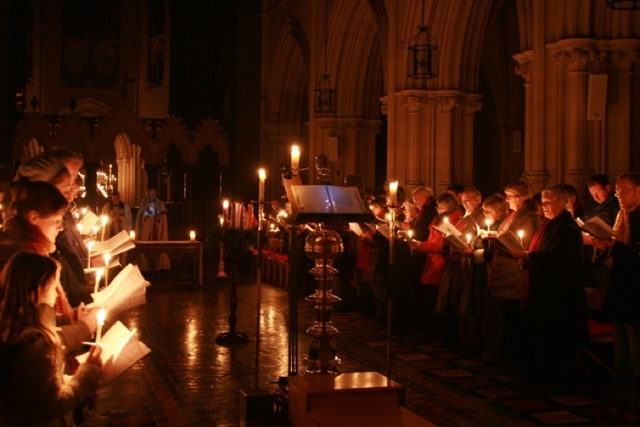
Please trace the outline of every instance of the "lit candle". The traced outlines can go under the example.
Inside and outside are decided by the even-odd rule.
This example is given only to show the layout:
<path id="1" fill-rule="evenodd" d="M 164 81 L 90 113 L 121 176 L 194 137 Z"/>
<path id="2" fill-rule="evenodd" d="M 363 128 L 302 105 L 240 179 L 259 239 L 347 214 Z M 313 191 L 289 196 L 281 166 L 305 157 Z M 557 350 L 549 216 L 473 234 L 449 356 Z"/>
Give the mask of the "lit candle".
<path id="1" fill-rule="evenodd" d="M 522 228 L 520 231 L 519 229 L 517 233 L 520 240 L 521 246 L 523 243 L 524 230 L 523 232 Z"/>
<path id="2" fill-rule="evenodd" d="M 94 225 L 93 229 L 93 233 L 96 238 L 97 238 L 97 234 L 99 229 L 99 226 L 98 225 Z"/>
<path id="3" fill-rule="evenodd" d="M 104 256 L 105 267 L 105 271 L 104 276 L 105 280 L 104 282 L 106 287 L 108 284 L 109 266 L 111 258 L 111 257 L 110 253 L 105 253 Z"/>
<path id="4" fill-rule="evenodd" d="M 90 268 L 91 264 L 91 251 L 95 243 L 96 242 L 92 240 L 87 243 L 87 257 L 88 259 L 87 264 L 87 268 Z"/>
<path id="5" fill-rule="evenodd" d="M 73 215 L 77 222 L 78 219 L 79 220 L 80 213 L 76 211 L 76 212 L 73 213 Z"/>
<path id="6" fill-rule="evenodd" d="M 391 208 L 397 206 L 397 197 L 398 181 L 394 181 L 389 183 L 389 198 L 388 202 Z"/>
<path id="7" fill-rule="evenodd" d="M 264 194 L 265 188 L 266 173 L 264 169 L 259 169 L 258 173 L 259 175 L 259 202 L 264 202 Z"/>
<path id="8" fill-rule="evenodd" d="M 224 226 L 224 222 L 225 220 L 224 216 L 221 216 L 219 219 L 219 220 L 221 227 Z"/>
<path id="9" fill-rule="evenodd" d="M 83 226 L 81 223 L 78 223 L 77 226 L 78 231 L 81 235 L 82 234 Z"/>
<path id="10" fill-rule="evenodd" d="M 472 236 L 471 234 L 466 234 L 467 243 L 470 244 Z"/>
<path id="11" fill-rule="evenodd" d="M 448 217 L 444 217 L 443 220 L 445 223 L 449 223 L 449 219 Z"/>
<path id="12" fill-rule="evenodd" d="M 275 224 L 271 223 L 270 226 L 270 232 L 275 233 L 276 229 L 275 231 Z"/>
<path id="13" fill-rule="evenodd" d="M 97 293 L 99 289 L 99 283 L 103 275 L 105 269 L 101 268 L 98 270 L 97 269 L 95 280 L 94 293 Z"/>
<path id="14" fill-rule="evenodd" d="M 294 175 L 298 175 L 299 169 L 300 151 L 298 146 L 297 145 L 293 145 L 291 151 L 291 164 L 292 174 Z"/>
<path id="15" fill-rule="evenodd" d="M 229 205 L 229 200 L 226 200 L 226 198 L 223 202 L 223 220 L 220 225 L 224 225 L 224 221 L 228 221 Z"/>
<path id="16" fill-rule="evenodd" d="M 102 336 L 102 329 L 105 321 L 106 315 L 106 311 L 102 309 L 100 309 L 97 314 L 97 326 L 96 339 L 96 343 L 100 343 Z"/>
<path id="17" fill-rule="evenodd" d="M 101 218 L 102 228 L 102 232 L 101 241 L 104 241 L 106 228 L 106 225 L 108 221 L 108 217 L 106 215 L 102 215 Z"/>
<path id="18" fill-rule="evenodd" d="M 410 230 L 408 232 L 409 239 L 412 240 L 413 232 L 414 231 Z"/>
<path id="19" fill-rule="evenodd" d="M 136 235 L 135 231 L 131 230 L 129 234 L 131 241 L 135 241 Z"/>
<path id="20" fill-rule="evenodd" d="M 84 206 L 81 210 L 83 216 L 85 216 L 87 212 L 87 208 L 85 207 Z"/>
<path id="21" fill-rule="evenodd" d="M 485 221 L 487 227 L 487 231 L 490 231 L 490 228 L 492 223 L 491 219 L 487 218 Z"/>
<path id="22" fill-rule="evenodd" d="M 189 234 L 190 240 L 190 241 L 194 242 L 196 238 L 196 234 L 194 230 L 191 230 Z"/>

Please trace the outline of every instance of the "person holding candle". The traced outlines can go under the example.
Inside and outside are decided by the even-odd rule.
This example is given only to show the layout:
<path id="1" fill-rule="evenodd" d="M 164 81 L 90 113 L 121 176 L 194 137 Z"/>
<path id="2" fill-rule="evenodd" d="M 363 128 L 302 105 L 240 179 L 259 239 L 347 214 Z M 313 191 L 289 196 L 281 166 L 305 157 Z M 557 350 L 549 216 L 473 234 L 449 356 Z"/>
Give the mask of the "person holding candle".
<path id="1" fill-rule="evenodd" d="M 0 275 L 0 356 L 0 406 L 2 410 L 1 426 L 23 426 L 74 425 L 72 411 L 86 399 L 94 394 L 101 377 L 101 348 L 93 347 L 86 362 L 80 365 L 72 377 L 65 375 L 65 355 L 79 347 L 84 336 L 80 332 L 74 336 L 57 332 L 55 304 L 60 294 L 59 278 L 61 265 L 49 257 L 27 252 L 19 252 L 10 259 Z M 87 318 L 81 318 L 77 325 L 86 332 L 91 328 L 84 322 L 92 322 Z"/>
<path id="2" fill-rule="evenodd" d="M 59 147 L 33 157 L 20 166 L 16 175 L 16 180 L 23 179 L 30 181 L 41 181 L 48 182 L 55 186 L 62 195 L 67 199 L 68 205 L 62 221 L 63 230 L 55 238 L 56 250 L 56 258 L 62 262 L 63 266 L 62 284 L 72 283 L 70 286 L 80 285 L 88 285 L 84 272 L 84 268 L 87 264 L 88 251 L 77 228 L 76 220 L 72 214 L 75 207 L 74 201 L 77 196 L 82 181 L 78 174 L 83 163 L 82 156 L 70 149 Z M 73 302 L 78 303 L 74 295 L 68 295 Z"/>
<path id="3" fill-rule="evenodd" d="M 417 312 L 421 313 L 420 326 L 427 335 L 426 340 L 438 339 L 440 345 L 452 344 L 453 339 L 450 319 L 443 315 L 436 316 L 437 309 L 442 310 L 442 304 L 438 308 L 438 303 L 446 298 L 446 294 L 440 295 L 440 287 L 446 263 L 450 255 L 449 247 L 445 245 L 444 236 L 434 228 L 446 221 L 455 226 L 463 215 L 455 197 L 448 193 L 444 193 L 436 198 L 438 216 L 431 221 L 428 239 L 424 241 L 411 240 L 411 248 L 415 251 L 426 254 L 426 261 L 420 278 L 420 282 L 422 286 L 414 296 L 418 305 Z"/>
<path id="4" fill-rule="evenodd" d="M 586 303 L 584 287 L 586 275 L 582 257 L 582 233 L 567 208 L 568 196 L 564 185 L 555 185 L 542 192 L 542 203 L 545 220 L 532 238 L 527 251 L 512 251 L 512 256 L 520 260 L 526 272 L 521 305 L 524 311 L 525 334 L 528 350 L 528 364 L 534 377 L 554 380 L 564 377 L 577 363 L 577 350 L 588 342 L 588 331 Z"/>
<path id="5" fill-rule="evenodd" d="M 488 332 L 486 345 L 481 356 L 486 361 L 494 363 L 519 363 L 523 361 L 524 355 L 525 343 L 523 338 L 521 304 L 524 281 L 524 273 L 520 267 L 517 259 L 510 253 L 501 249 L 496 249 L 493 254 L 488 280 L 489 302 Z M 518 230 L 523 230 L 523 247 L 528 247 L 541 221 L 535 203 L 531 200 L 532 195 L 527 182 L 519 180 L 510 183 L 505 188 L 506 200 L 511 210 L 507 216 L 501 223 L 496 233 L 500 235 L 509 231 L 517 235 Z"/>
<path id="6" fill-rule="evenodd" d="M 0 266 L 4 265 L 12 254 L 20 250 L 53 256 L 62 264 L 61 279 L 62 286 L 72 306 L 92 302 L 90 286 L 85 281 L 81 281 L 69 261 L 79 259 L 64 256 L 56 244 L 58 235 L 63 228 L 63 218 L 67 209 L 68 202 L 54 186 L 48 183 L 40 181 L 31 182 L 23 179 L 12 184 L 10 214 L 0 234 Z M 69 176 L 64 168 L 63 175 Z M 83 265 L 78 268 L 83 271 Z"/>

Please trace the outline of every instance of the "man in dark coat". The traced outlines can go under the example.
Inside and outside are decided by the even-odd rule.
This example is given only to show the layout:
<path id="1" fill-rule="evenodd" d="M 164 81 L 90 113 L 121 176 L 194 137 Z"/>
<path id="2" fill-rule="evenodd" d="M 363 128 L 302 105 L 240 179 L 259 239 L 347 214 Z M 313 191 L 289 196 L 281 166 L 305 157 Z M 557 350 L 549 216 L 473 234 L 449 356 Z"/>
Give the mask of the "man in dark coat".
<path id="1" fill-rule="evenodd" d="M 513 253 L 514 256 L 523 260 L 527 275 L 522 301 L 526 339 L 529 346 L 528 357 L 532 372 L 538 379 L 542 376 L 552 380 L 567 373 L 569 368 L 575 365 L 577 350 L 586 344 L 588 339 L 588 329 L 584 288 L 585 272 L 582 259 L 582 235 L 570 212 L 566 210 L 568 196 L 562 185 L 557 185 L 542 191 L 542 202 L 545 219 L 531 241 L 528 252 Z"/>

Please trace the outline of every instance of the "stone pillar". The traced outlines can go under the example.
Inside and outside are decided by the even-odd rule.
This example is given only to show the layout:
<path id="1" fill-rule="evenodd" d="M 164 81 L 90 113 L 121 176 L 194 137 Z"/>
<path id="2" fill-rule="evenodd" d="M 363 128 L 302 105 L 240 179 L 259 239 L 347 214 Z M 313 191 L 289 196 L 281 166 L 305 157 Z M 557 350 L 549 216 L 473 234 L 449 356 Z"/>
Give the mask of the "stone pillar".
<path id="1" fill-rule="evenodd" d="M 405 164 L 406 172 L 405 184 L 410 187 L 424 185 L 421 176 L 421 163 L 422 157 L 420 151 L 422 144 L 422 135 L 421 128 L 423 105 L 427 97 L 414 95 L 402 99 L 402 104 L 408 117 L 407 119 L 406 142 L 407 146 L 406 155 L 407 155 Z"/>
<path id="2" fill-rule="evenodd" d="M 536 123 L 534 123 L 535 103 L 533 78 L 534 74 L 533 51 L 530 50 L 513 56 L 519 65 L 515 69 L 516 74 L 519 75 L 525 79 L 525 107 L 524 146 L 525 153 L 524 162 L 524 172 L 523 177 L 529 184 L 534 193 L 539 192 L 545 188 L 549 175 L 545 167 L 544 158 L 545 149 L 544 144 L 534 144 L 534 139 Z"/>
<path id="3" fill-rule="evenodd" d="M 450 91 L 438 91 L 436 102 L 437 107 L 435 120 L 436 130 L 435 174 L 434 193 L 439 194 L 445 192 L 447 187 L 452 183 L 453 174 L 452 163 L 452 147 L 455 145 L 457 125 L 455 118 L 457 109 L 460 105 L 460 100 L 459 93 L 446 94 Z"/>
<path id="4" fill-rule="evenodd" d="M 466 187 L 470 187 L 474 186 L 473 175 L 474 170 L 473 165 L 474 143 L 473 139 L 474 135 L 474 116 L 482 108 L 481 95 L 467 94 L 462 102 L 462 113 L 459 145 L 455 148 L 456 152 L 453 157 L 456 161 L 454 168 L 454 178 L 458 183 L 462 184 Z"/>

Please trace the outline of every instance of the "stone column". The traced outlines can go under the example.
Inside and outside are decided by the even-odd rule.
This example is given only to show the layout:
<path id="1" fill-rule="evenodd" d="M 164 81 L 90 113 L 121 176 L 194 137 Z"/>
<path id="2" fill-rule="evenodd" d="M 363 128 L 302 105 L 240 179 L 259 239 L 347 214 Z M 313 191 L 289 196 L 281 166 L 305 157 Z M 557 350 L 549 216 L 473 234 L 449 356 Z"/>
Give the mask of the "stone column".
<path id="1" fill-rule="evenodd" d="M 533 78 L 534 72 L 533 51 L 530 50 L 513 56 L 519 65 L 515 69 L 516 74 L 525 79 L 525 111 L 524 142 L 523 140 L 525 154 L 524 159 L 524 172 L 523 177 L 529 184 L 533 192 L 539 192 L 545 188 L 549 175 L 545 167 L 544 158 L 545 149 L 544 144 L 534 144 L 534 131 L 535 127 L 534 118 L 534 89 Z"/>
<path id="2" fill-rule="evenodd" d="M 435 172 L 434 193 L 439 194 L 445 192 L 447 187 L 452 183 L 453 174 L 452 163 L 452 148 L 454 145 L 457 126 L 455 115 L 460 104 L 460 100 L 459 93 L 455 93 L 447 94 L 448 91 L 438 91 L 436 99 L 437 106 L 436 117 L 436 135 Z"/>
<path id="3" fill-rule="evenodd" d="M 407 118 L 406 143 L 407 147 L 405 164 L 406 172 L 405 184 L 408 186 L 422 186 L 423 182 L 420 175 L 421 171 L 421 161 L 422 157 L 420 151 L 422 143 L 421 121 L 423 108 L 423 104 L 426 100 L 426 97 L 413 95 L 402 99 L 402 104 L 408 117 Z"/>
<path id="4" fill-rule="evenodd" d="M 474 135 L 474 116 L 482 108 L 481 95 L 467 94 L 462 102 L 462 114 L 460 131 L 461 131 L 459 144 L 456 148 L 456 152 L 453 156 L 456 162 L 454 166 L 454 178 L 458 183 L 462 184 L 466 187 L 474 186 L 473 175 L 474 170 L 473 165 L 474 143 L 473 139 Z"/>

